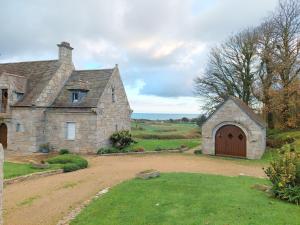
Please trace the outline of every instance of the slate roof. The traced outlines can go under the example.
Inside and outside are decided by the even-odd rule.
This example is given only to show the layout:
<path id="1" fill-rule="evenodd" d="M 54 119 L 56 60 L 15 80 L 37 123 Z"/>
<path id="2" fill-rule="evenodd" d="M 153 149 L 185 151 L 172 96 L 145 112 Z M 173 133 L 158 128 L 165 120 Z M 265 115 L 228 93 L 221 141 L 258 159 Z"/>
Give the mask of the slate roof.
<path id="1" fill-rule="evenodd" d="M 74 71 L 54 102 L 51 106 L 58 108 L 60 107 L 67 108 L 94 107 L 96 107 L 101 96 L 107 84 L 113 73 L 114 69 L 104 69 L 100 70 L 84 70 Z M 87 91 L 87 95 L 80 102 L 76 103 L 72 103 L 71 98 L 71 94 L 74 89 L 80 90 Z"/>
<path id="2" fill-rule="evenodd" d="M 4 72 L 17 75 L 24 76 L 27 80 L 27 91 L 24 96 L 23 99 L 16 103 L 15 106 L 31 106 L 38 97 L 49 81 L 55 73 L 60 66 L 60 62 L 57 60 L 50 60 L 48 61 L 34 61 L 30 62 L 8 63 L 0 64 L 0 74 L 4 73 Z"/>
<path id="3" fill-rule="evenodd" d="M 259 115 L 255 114 L 253 110 L 246 104 L 241 100 L 238 98 L 231 96 L 229 96 L 224 102 L 219 104 L 216 109 L 214 113 L 213 113 L 208 117 L 206 121 L 208 121 L 218 109 L 220 109 L 229 99 L 235 102 L 236 105 L 244 112 L 255 122 L 259 125 L 263 127 L 267 127 L 267 125 L 266 123 Z"/>

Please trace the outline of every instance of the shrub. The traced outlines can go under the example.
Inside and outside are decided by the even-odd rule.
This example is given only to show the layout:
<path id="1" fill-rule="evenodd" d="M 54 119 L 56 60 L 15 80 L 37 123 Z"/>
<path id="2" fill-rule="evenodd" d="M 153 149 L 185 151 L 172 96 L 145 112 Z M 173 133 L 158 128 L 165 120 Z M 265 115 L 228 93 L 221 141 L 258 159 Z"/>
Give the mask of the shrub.
<path id="1" fill-rule="evenodd" d="M 202 154 L 202 150 L 196 150 L 195 149 L 194 154 L 198 155 Z"/>
<path id="2" fill-rule="evenodd" d="M 286 144 L 290 144 L 294 142 L 295 142 L 295 138 L 287 136 L 288 137 L 282 138 L 276 138 L 278 139 L 269 138 L 267 139 L 266 144 L 268 147 L 275 148 L 280 148 L 284 145 Z"/>
<path id="3" fill-rule="evenodd" d="M 81 169 L 80 166 L 75 163 L 66 163 L 68 164 L 64 164 L 62 168 L 64 172 L 70 172 L 75 171 Z"/>
<path id="4" fill-rule="evenodd" d="M 136 147 L 131 150 L 134 152 L 145 152 L 145 149 L 142 147 Z"/>
<path id="5" fill-rule="evenodd" d="M 102 154 L 108 154 L 122 152 L 121 150 L 113 147 L 102 147 L 104 148 L 100 148 L 97 152 L 97 154 L 101 155 Z"/>
<path id="6" fill-rule="evenodd" d="M 132 138 L 132 137 L 129 131 L 125 130 L 122 130 L 124 131 L 114 132 L 110 138 L 111 143 L 112 142 L 113 147 L 120 149 L 122 149 L 126 147 L 135 142 Z"/>
<path id="7" fill-rule="evenodd" d="M 272 191 L 275 197 L 294 203 L 299 204 L 300 198 L 299 196 L 300 192 L 299 177 L 300 179 L 299 170 L 300 154 L 296 152 L 284 151 L 278 158 L 271 162 L 269 167 L 264 171 L 269 178 L 272 183 Z"/>
<path id="8" fill-rule="evenodd" d="M 158 145 L 155 149 L 155 151 L 162 151 L 163 149 L 159 146 Z"/>
<path id="9" fill-rule="evenodd" d="M 60 149 L 59 153 L 60 155 L 69 154 L 70 153 L 68 149 Z"/>
<path id="10" fill-rule="evenodd" d="M 63 154 L 65 155 L 61 155 L 53 157 L 47 160 L 48 163 L 51 164 L 63 164 L 63 168 L 64 172 L 68 172 L 80 169 L 87 168 L 88 164 L 88 161 L 82 157 L 78 155 L 70 154 Z M 69 164 L 73 164 L 72 166 Z"/>
<path id="11" fill-rule="evenodd" d="M 292 186 L 290 185 L 285 188 L 279 191 L 278 194 L 279 198 L 283 200 L 285 200 L 289 202 L 294 203 L 298 205 L 300 204 L 300 186 Z"/>

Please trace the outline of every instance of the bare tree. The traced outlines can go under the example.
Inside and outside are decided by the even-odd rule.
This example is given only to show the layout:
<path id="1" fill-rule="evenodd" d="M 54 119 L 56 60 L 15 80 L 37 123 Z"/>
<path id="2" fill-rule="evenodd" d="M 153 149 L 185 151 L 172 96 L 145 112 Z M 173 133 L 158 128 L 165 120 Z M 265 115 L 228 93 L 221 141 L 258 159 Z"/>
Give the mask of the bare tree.
<path id="1" fill-rule="evenodd" d="M 263 103 L 263 111 L 269 128 L 274 128 L 275 124 L 274 123 L 274 113 L 272 109 L 271 102 L 272 95 L 271 94 L 272 86 L 276 80 L 276 67 L 275 63 L 274 50 L 276 47 L 276 40 L 274 30 L 274 24 L 272 20 L 267 20 L 260 25 L 256 30 L 258 34 L 257 54 L 259 62 L 258 65 L 257 78 L 253 89 L 253 93 L 257 99 Z"/>
<path id="2" fill-rule="evenodd" d="M 220 102 L 221 102 L 229 96 L 235 96 L 239 98 L 249 105 L 253 102 L 252 87 L 257 70 L 256 70 L 255 63 L 257 63 L 256 54 L 257 36 L 256 32 L 250 29 L 244 31 L 233 36 L 220 46 L 212 49 L 210 53 L 207 68 L 203 76 L 196 78 L 195 83 L 196 94 L 201 97 L 204 97 L 206 101 L 205 109 L 210 111 L 214 110 L 215 106 Z"/>

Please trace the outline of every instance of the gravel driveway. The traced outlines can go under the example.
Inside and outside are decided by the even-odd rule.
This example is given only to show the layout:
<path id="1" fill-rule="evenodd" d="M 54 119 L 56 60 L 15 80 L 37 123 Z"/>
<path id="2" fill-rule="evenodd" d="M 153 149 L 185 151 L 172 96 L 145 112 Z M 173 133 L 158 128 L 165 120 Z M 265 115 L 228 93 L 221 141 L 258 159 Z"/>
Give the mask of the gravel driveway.
<path id="1" fill-rule="evenodd" d="M 5 224 L 10 225 L 54 225 L 72 209 L 101 190 L 107 187 L 111 187 L 125 180 L 132 178 L 138 172 L 148 169 L 156 169 L 163 172 L 193 172 L 217 174 L 232 176 L 237 176 L 241 174 L 258 177 L 264 177 L 264 173 L 260 165 L 256 165 L 248 163 L 240 163 L 239 161 L 222 159 L 202 156 L 201 157 L 185 154 L 176 154 L 171 154 L 140 155 L 120 156 L 98 156 L 88 157 L 90 164 L 89 168 L 75 172 L 62 174 L 39 178 L 10 185 L 4 188 L 4 214 Z"/>

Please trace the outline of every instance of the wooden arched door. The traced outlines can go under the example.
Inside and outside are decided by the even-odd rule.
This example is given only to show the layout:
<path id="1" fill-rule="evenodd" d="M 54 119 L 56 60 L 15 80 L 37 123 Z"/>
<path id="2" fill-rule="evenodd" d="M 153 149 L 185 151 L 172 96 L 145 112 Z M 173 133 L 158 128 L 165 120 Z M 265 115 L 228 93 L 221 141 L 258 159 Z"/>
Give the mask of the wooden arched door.
<path id="1" fill-rule="evenodd" d="M 220 129 L 216 132 L 215 139 L 215 153 L 216 155 L 227 156 L 242 157 L 246 157 L 246 136 L 242 130 L 238 127 L 233 125 L 226 125 L 219 128 Z"/>
<path id="2" fill-rule="evenodd" d="M 7 128 L 6 124 L 2 123 L 0 126 L 0 142 L 5 150 L 7 147 Z"/>

